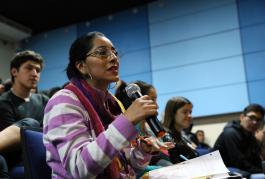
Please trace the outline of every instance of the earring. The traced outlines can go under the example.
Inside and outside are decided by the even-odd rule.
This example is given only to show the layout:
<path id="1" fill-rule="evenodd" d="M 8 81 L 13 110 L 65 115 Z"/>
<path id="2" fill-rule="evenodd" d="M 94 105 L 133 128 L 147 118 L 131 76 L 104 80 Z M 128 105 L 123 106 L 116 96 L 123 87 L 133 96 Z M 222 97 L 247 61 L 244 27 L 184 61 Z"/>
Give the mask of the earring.
<path id="1" fill-rule="evenodd" d="M 89 79 L 93 80 L 92 75 L 89 73 L 88 72 Z"/>

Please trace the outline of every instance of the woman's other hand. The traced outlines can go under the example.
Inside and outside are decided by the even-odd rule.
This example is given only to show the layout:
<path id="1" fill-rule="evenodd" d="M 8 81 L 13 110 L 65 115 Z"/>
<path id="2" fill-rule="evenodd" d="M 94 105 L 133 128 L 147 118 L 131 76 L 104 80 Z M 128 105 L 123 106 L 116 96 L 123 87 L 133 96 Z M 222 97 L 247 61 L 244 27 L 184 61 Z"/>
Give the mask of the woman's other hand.
<path id="1" fill-rule="evenodd" d="M 139 139 L 140 137 L 140 145 L 143 151 L 147 153 L 151 153 L 165 150 L 168 150 L 175 147 L 175 144 L 171 142 L 162 142 L 157 138 L 152 136 L 143 138 L 145 137 L 140 136 Z"/>

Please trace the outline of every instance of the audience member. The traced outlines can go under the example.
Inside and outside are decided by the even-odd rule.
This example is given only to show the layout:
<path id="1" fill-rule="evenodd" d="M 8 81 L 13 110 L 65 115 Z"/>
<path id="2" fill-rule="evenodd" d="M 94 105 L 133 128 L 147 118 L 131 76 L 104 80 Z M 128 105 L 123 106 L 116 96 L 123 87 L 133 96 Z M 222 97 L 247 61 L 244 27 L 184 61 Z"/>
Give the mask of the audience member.
<path id="1" fill-rule="evenodd" d="M 174 147 L 173 143 L 168 141 L 163 143 L 162 139 L 157 139 L 155 135 L 146 121 L 141 121 L 137 126 L 139 133 L 140 137 L 152 137 L 156 139 L 152 140 L 154 142 L 158 143 L 158 145 L 163 147 L 159 150 L 163 152 L 168 149 Z M 118 83 L 116 91 L 115 96 L 119 99 L 126 109 L 131 105 L 132 101 L 128 96 L 124 88 L 128 85 L 123 81 L 122 80 L 118 82 Z M 157 93 L 155 89 L 152 85 L 142 81 L 133 81 L 135 82 L 130 82 L 139 86 L 142 95 L 148 95 L 155 103 L 157 100 Z M 162 153 L 160 154 L 162 155 L 154 155 L 150 163 L 152 165 L 156 165 L 165 166 L 172 165 L 172 163 L 170 163 L 168 158 Z"/>
<path id="2" fill-rule="evenodd" d="M 148 164 L 151 157 L 150 152 L 155 148 L 140 140 L 137 141 L 137 145 L 133 149 L 130 145 L 130 141 L 136 138 L 137 132 L 135 125 L 149 116 L 157 114 L 157 104 L 146 95 L 134 101 L 132 104 L 123 114 L 117 102 L 108 90 L 109 83 L 119 81 L 119 59 L 117 51 L 111 41 L 101 33 L 97 32 L 91 32 L 74 40 L 69 53 L 70 59 L 66 70 L 68 78 L 71 82 L 63 89 L 57 92 L 49 101 L 45 109 L 44 126 L 44 141 L 47 151 L 47 163 L 52 169 L 52 177 L 58 178 L 134 178 L 136 171 L 144 169 Z"/>
<path id="3" fill-rule="evenodd" d="M 164 115 L 163 124 L 165 128 L 169 130 L 174 139 L 176 144 L 174 148 L 169 150 L 170 160 L 173 164 L 178 163 L 183 161 L 186 159 L 190 159 L 194 158 L 198 156 L 198 154 L 195 149 L 192 145 L 192 143 L 185 134 L 186 133 L 182 130 L 189 127 L 192 122 L 192 110 L 193 106 L 191 102 L 187 99 L 183 97 L 173 97 L 167 102 Z"/>
<path id="4" fill-rule="evenodd" d="M 118 83 L 116 90 L 115 95 L 121 102 L 125 109 L 125 110 L 131 105 L 133 101 L 128 96 L 125 90 L 125 88 L 127 85 L 128 84 L 121 80 Z M 136 82 L 131 82 L 139 86 L 142 95 L 147 95 L 156 103 L 157 98 L 157 94 L 155 89 L 152 85 L 142 81 L 134 81 Z M 142 132 L 142 135 L 155 135 L 150 131 L 151 129 L 147 126 L 148 124 L 144 121 L 143 121 L 137 125 L 140 131 L 141 134 Z M 147 130 L 149 131 L 146 131 Z"/>
<path id="5" fill-rule="evenodd" d="M 1 96 L 3 92 L 4 94 L 5 90 L 5 87 L 2 83 L 1 81 L 0 86 L 0 94 Z"/>
<path id="6" fill-rule="evenodd" d="M 214 150 L 219 150 L 223 160 L 226 166 L 240 169 L 240 173 L 245 177 L 249 177 L 250 173 L 261 173 L 262 169 L 260 155 L 260 148 L 254 135 L 259 126 L 264 118 L 264 109 L 261 105 L 255 104 L 249 104 L 244 110 L 240 116 L 240 120 L 235 120 L 228 123 L 224 128 L 223 132 L 219 136 L 215 143 Z"/>
<path id="7" fill-rule="evenodd" d="M 10 66 L 10 72 L 13 85 L 11 89 L 0 96 L 0 115 L 1 113 L 0 122 L 0 154 L 2 154 L 7 161 L 9 168 L 21 161 L 20 148 L 21 137 L 20 136 L 20 127 L 25 126 L 40 127 L 42 123 L 44 112 L 44 107 L 48 100 L 46 96 L 30 93 L 31 89 L 36 87 L 40 77 L 40 73 L 42 69 L 43 65 L 43 59 L 38 53 L 31 51 L 23 51 L 16 54 L 12 60 Z"/>
<path id="8" fill-rule="evenodd" d="M 9 79 L 5 80 L 1 85 L 0 83 L 0 95 L 4 93 L 5 92 L 10 90 L 12 86 L 12 82 L 11 79 Z"/>
<path id="9" fill-rule="evenodd" d="M 197 130 L 195 134 L 198 142 L 197 144 L 197 148 L 204 149 L 210 149 L 211 147 L 206 143 L 205 142 L 205 134 L 203 130 Z"/>

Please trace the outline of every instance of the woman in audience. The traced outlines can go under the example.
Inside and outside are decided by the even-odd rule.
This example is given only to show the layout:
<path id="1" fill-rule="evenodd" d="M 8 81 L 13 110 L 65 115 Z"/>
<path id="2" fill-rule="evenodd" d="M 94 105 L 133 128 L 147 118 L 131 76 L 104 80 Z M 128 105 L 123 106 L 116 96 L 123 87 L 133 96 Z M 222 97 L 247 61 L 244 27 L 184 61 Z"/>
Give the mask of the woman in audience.
<path id="1" fill-rule="evenodd" d="M 191 102 L 187 99 L 183 97 L 173 97 L 167 102 L 164 115 L 163 122 L 164 127 L 170 132 L 174 139 L 176 144 L 175 147 L 169 150 L 170 161 L 173 163 L 177 163 L 181 162 L 185 160 L 194 158 L 198 156 L 198 154 L 195 149 L 192 145 L 192 143 L 185 134 L 183 130 L 184 129 L 189 127 L 192 122 L 192 110 L 193 106 Z"/>
<path id="2" fill-rule="evenodd" d="M 155 143 L 153 144 L 160 147 L 160 151 L 168 150 L 169 149 L 174 147 L 174 143 L 173 143 L 169 141 L 163 142 L 162 139 L 158 139 L 152 131 L 147 122 L 143 121 L 141 121 L 137 126 L 139 133 L 139 137 L 150 137 L 151 142 Z M 125 87 L 128 85 L 122 80 L 118 82 L 118 83 L 115 95 L 121 102 L 125 109 L 126 109 L 131 105 L 132 101 L 128 96 L 125 90 Z M 147 83 L 143 81 L 138 81 L 130 82 L 137 85 L 138 86 L 139 86 L 141 94 L 144 95 L 148 95 L 155 103 L 157 100 L 157 95 L 156 90 L 152 85 Z M 163 164 L 166 165 L 171 165 L 168 162 L 164 161 L 163 160 Z M 157 160 L 153 160 L 152 163 L 153 165 L 156 164 Z M 158 155 L 152 156 L 156 158 L 157 158 Z"/>
<path id="3" fill-rule="evenodd" d="M 101 33 L 97 32 L 90 32 L 74 41 L 69 51 L 70 60 L 66 70 L 68 78 L 71 82 L 63 89 L 56 93 L 49 101 L 45 109 L 44 126 L 44 143 L 47 150 L 47 163 L 52 169 L 52 178 L 135 178 L 135 171 L 142 170 L 147 165 L 151 157 L 150 152 L 154 150 L 153 146 L 147 144 L 141 140 L 137 140 L 137 144 L 133 149 L 130 145 L 130 141 L 136 138 L 137 132 L 135 125 L 149 116 L 157 114 L 157 104 L 145 95 L 134 101 L 130 107 L 122 114 L 119 105 L 112 95 L 108 92 L 108 87 L 110 83 L 119 81 L 119 59 L 117 51 L 111 41 Z"/>
<path id="4" fill-rule="evenodd" d="M 121 80 L 118 83 L 116 90 L 115 95 L 122 104 L 125 110 L 131 105 L 133 101 L 128 96 L 125 90 L 127 83 Z M 156 103 L 157 98 L 157 94 L 155 89 L 152 85 L 142 81 L 137 80 L 139 81 L 131 82 L 139 86 L 141 94 L 144 95 L 148 95 L 152 101 L 153 100 Z M 146 135 L 151 133 L 152 134 L 149 127 L 145 125 L 147 125 L 148 124 L 144 121 L 143 121 L 137 125 L 137 126 L 142 134 L 142 135 Z M 149 131 L 146 131 L 147 130 Z"/>

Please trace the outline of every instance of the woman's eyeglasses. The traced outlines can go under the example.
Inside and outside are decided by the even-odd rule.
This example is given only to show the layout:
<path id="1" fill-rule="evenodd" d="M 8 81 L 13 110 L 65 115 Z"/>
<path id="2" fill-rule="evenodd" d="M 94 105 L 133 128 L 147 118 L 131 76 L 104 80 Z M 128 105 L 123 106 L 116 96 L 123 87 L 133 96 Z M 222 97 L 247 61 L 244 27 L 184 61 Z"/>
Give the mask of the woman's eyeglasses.
<path id="1" fill-rule="evenodd" d="M 111 49 L 103 47 L 99 47 L 101 48 L 97 48 L 94 52 L 89 53 L 86 55 L 87 57 L 90 56 L 96 57 L 104 59 L 106 59 L 112 56 L 113 55 L 115 55 L 115 57 L 119 58 L 119 53 L 115 50 L 117 49 Z"/>

